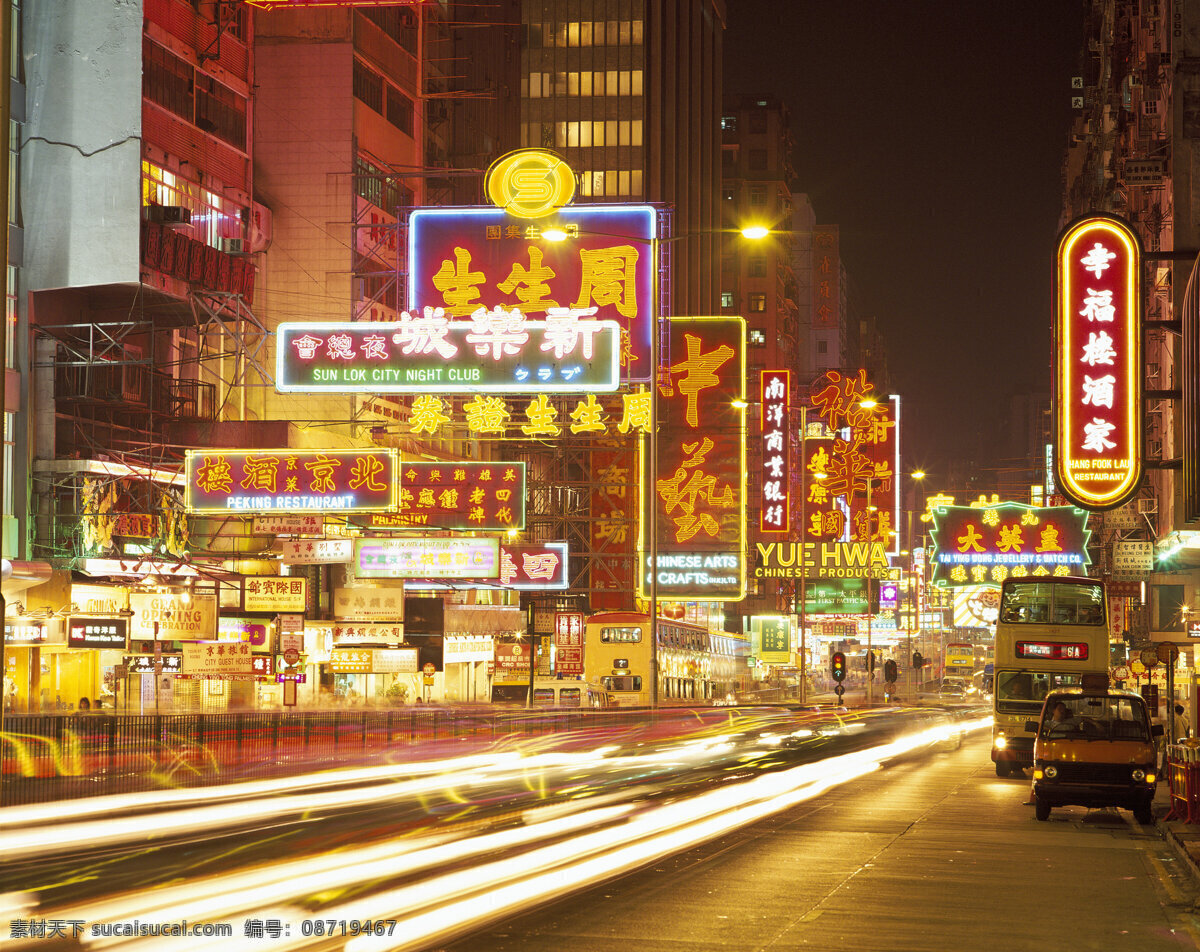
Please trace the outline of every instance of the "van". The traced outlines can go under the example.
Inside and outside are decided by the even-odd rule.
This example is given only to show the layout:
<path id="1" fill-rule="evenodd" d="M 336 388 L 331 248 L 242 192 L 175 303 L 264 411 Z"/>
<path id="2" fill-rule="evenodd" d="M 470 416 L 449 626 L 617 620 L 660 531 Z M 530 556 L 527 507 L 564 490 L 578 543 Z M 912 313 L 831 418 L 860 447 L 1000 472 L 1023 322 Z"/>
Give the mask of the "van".
<path id="1" fill-rule="evenodd" d="M 1114 806 L 1131 810 L 1139 824 L 1153 823 L 1152 805 L 1157 781 L 1155 738 L 1163 734 L 1162 725 L 1152 725 L 1145 700 L 1137 693 L 1107 687 L 1107 677 L 1100 677 L 1103 686 L 1086 681 L 1083 687 L 1050 691 L 1045 699 L 1039 720 L 1027 720 L 1024 730 L 1035 733 L 1033 757 L 1033 792 L 1036 819 L 1046 821 L 1053 807 L 1067 805 L 1094 807 Z"/>

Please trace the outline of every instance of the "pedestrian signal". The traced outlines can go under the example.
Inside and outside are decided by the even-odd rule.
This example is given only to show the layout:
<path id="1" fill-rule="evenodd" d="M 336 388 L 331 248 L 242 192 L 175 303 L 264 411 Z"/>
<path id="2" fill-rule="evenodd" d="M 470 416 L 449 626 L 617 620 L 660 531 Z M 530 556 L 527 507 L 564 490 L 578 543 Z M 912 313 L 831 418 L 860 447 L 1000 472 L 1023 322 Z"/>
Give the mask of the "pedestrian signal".
<path id="1" fill-rule="evenodd" d="M 846 678 L 846 660 L 844 652 L 834 652 L 831 657 L 832 676 L 835 681 L 840 683 Z"/>

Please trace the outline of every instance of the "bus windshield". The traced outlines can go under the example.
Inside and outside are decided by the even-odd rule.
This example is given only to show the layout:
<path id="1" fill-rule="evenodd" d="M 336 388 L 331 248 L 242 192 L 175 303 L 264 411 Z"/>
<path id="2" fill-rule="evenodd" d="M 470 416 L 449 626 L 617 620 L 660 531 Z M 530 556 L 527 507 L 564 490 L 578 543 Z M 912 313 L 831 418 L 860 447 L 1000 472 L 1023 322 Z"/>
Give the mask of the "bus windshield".
<path id="1" fill-rule="evenodd" d="M 1052 672 L 1001 670 L 997 673 L 995 699 L 998 707 L 1008 702 L 1016 702 L 1016 707 L 1035 707 L 1040 708 L 1047 694 L 1055 689 L 1081 686 L 1082 678 L 1080 674 Z"/>
<path id="2" fill-rule="evenodd" d="M 1002 623 L 1040 625 L 1102 625 L 1106 623 L 1104 591 L 1102 583 L 1030 581 L 1017 583 L 1010 582 L 1004 587 L 1000 616 Z"/>

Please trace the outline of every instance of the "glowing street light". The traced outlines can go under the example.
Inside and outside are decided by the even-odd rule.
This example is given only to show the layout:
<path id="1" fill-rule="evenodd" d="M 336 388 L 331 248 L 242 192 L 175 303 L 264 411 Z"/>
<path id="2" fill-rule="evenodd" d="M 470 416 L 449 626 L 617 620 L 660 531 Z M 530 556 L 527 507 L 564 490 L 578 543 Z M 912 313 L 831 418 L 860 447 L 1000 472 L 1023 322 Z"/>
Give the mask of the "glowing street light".
<path id="1" fill-rule="evenodd" d="M 745 238 L 751 240 L 760 240 L 766 237 L 770 234 L 770 229 L 761 225 L 745 226 L 741 231 L 741 235 Z"/>

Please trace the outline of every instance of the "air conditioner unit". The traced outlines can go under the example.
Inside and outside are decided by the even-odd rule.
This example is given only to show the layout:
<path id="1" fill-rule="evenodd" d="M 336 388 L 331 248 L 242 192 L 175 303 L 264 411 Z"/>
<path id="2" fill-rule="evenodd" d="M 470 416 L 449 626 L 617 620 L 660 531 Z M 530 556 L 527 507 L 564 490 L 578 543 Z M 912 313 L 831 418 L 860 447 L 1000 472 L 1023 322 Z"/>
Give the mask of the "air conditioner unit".
<path id="1" fill-rule="evenodd" d="M 239 255 L 247 253 L 246 241 L 241 238 L 221 238 L 219 241 L 219 249 L 226 254 Z"/>
<path id="2" fill-rule="evenodd" d="M 144 207 L 144 216 L 147 221 L 168 226 L 181 225 L 191 225 L 191 211 L 187 207 L 166 205 L 149 205 Z"/>

